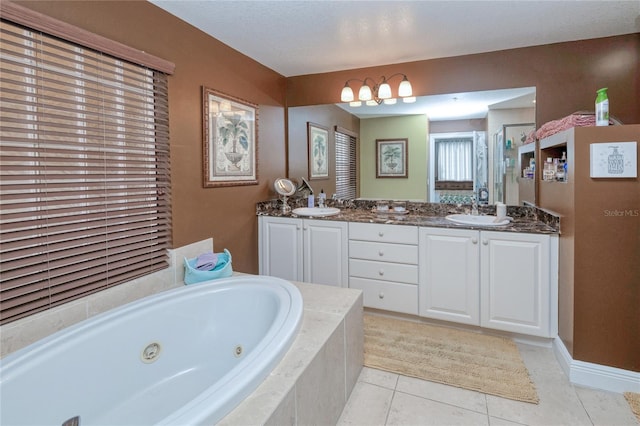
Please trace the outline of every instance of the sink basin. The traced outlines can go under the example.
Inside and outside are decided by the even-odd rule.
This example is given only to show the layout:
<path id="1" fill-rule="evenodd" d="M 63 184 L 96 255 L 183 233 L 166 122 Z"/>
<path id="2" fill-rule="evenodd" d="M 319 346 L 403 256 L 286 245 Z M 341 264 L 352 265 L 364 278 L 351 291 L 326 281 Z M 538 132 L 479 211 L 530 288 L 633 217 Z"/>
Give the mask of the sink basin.
<path id="1" fill-rule="evenodd" d="M 476 226 L 500 226 L 508 224 L 510 222 L 510 218 L 505 218 L 501 220 L 496 222 L 497 217 L 492 215 L 478 215 L 476 216 L 468 214 L 453 214 L 446 216 L 446 219 L 450 221 L 455 223 Z"/>
<path id="2" fill-rule="evenodd" d="M 324 208 L 316 207 L 311 208 L 307 207 L 302 208 L 297 208 L 292 211 L 292 213 L 299 216 L 314 217 L 320 217 L 331 216 L 336 215 L 340 213 L 340 209 L 333 207 L 322 207 Z"/>

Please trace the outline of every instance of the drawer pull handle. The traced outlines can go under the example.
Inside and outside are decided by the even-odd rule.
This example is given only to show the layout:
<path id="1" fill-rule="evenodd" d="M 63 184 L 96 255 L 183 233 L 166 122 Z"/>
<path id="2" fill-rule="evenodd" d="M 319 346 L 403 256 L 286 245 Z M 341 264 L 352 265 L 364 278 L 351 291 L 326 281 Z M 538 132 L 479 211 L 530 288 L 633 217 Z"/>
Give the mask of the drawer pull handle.
<path id="1" fill-rule="evenodd" d="M 382 276 L 384 275 L 384 270 L 382 269 L 379 270 L 379 275 Z"/>
<path id="2" fill-rule="evenodd" d="M 384 299 L 385 296 L 383 292 L 380 292 L 378 296 L 379 298 L 380 299 Z"/>
<path id="3" fill-rule="evenodd" d="M 379 256 L 384 256 L 384 252 L 381 250 L 378 252 Z"/>
<path id="4" fill-rule="evenodd" d="M 472 238 L 471 240 L 472 244 L 477 244 L 478 242 L 477 238 Z"/>
<path id="5" fill-rule="evenodd" d="M 381 231 L 377 234 L 381 237 L 385 236 L 384 235 L 384 232 Z"/>
<path id="6" fill-rule="evenodd" d="M 488 245 L 488 241 L 487 239 L 483 239 L 482 244 L 484 245 Z"/>

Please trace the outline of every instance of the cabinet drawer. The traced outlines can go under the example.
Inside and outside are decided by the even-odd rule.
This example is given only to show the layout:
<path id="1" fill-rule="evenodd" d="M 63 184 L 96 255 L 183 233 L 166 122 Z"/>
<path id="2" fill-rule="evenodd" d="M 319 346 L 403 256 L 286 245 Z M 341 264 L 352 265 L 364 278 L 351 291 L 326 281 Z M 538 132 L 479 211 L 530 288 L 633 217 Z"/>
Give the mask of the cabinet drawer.
<path id="1" fill-rule="evenodd" d="M 355 259 L 350 259 L 349 264 L 349 275 L 353 277 L 368 278 L 372 279 L 399 282 L 418 285 L 418 265 L 412 265 L 371 261 Z"/>
<path id="2" fill-rule="evenodd" d="M 418 262 L 418 247 L 414 245 L 394 244 L 352 240 L 349 243 L 349 257 L 352 258 L 389 262 L 393 262 L 416 265 Z"/>
<path id="3" fill-rule="evenodd" d="M 391 311 L 417 315 L 418 313 L 418 287 L 414 285 L 364 279 L 351 277 L 349 281 L 349 287 L 362 290 L 363 292 L 363 304 L 367 307 Z"/>
<path id="4" fill-rule="evenodd" d="M 373 241 L 390 243 L 411 244 L 418 244 L 418 227 L 412 226 L 376 224 L 362 223 L 349 223 L 349 240 L 356 240 Z"/>

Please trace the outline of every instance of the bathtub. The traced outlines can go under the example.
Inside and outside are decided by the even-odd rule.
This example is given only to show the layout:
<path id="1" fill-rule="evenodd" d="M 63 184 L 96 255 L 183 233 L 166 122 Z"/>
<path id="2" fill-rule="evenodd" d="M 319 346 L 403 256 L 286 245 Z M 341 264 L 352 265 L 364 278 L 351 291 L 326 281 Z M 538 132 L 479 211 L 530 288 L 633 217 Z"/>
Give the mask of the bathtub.
<path id="1" fill-rule="evenodd" d="M 301 294 L 293 284 L 277 278 L 257 276 L 239 276 L 182 287 L 147 297 L 112 310 L 72 326 L 0 359 L 0 422 L 3 426 L 28 424 L 35 425 L 182 425 L 213 424 L 220 420 L 257 387 L 284 356 L 295 338 L 301 322 L 303 308 Z"/>

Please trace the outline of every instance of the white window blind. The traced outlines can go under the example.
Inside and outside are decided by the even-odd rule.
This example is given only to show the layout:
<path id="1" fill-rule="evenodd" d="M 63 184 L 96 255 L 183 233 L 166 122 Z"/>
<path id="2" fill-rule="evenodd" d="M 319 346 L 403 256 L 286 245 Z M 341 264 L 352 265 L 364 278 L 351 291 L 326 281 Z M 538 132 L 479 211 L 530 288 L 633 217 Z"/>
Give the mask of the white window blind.
<path id="1" fill-rule="evenodd" d="M 435 144 L 436 156 L 436 181 L 472 181 L 473 177 L 473 138 L 447 138 L 445 139 L 437 139 Z"/>
<path id="2" fill-rule="evenodd" d="M 337 127 L 335 133 L 336 159 L 336 194 L 338 198 L 349 199 L 356 198 L 357 192 L 356 137 L 340 131 Z"/>
<path id="3" fill-rule="evenodd" d="M 167 267 L 166 250 L 171 244 L 169 141 L 167 79 L 165 74 L 2 20 L 0 57 L 0 322 L 5 323 Z"/>

